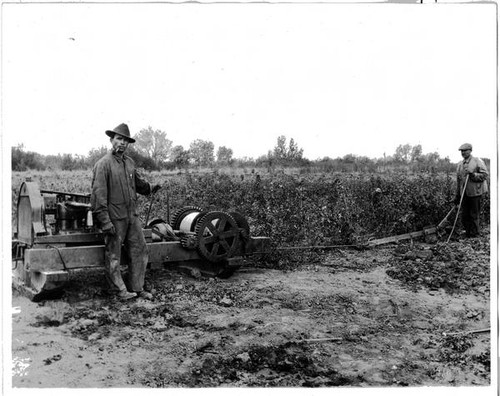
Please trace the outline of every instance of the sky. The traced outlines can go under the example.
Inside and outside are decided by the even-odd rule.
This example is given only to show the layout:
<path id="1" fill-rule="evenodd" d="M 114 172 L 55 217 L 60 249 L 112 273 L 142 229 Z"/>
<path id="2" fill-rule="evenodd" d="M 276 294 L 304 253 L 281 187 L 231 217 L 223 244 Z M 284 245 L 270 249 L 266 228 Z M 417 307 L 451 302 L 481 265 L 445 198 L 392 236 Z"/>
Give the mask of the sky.
<path id="1" fill-rule="evenodd" d="M 185 148 L 195 139 L 211 140 L 217 146 L 231 147 L 236 158 L 262 156 L 275 146 L 278 135 L 293 138 L 309 159 L 356 154 L 375 158 L 393 154 L 399 144 L 422 145 L 424 153 L 435 152 L 454 161 L 460 160 L 458 148 L 464 142 L 473 143 L 475 155 L 492 158 L 496 152 L 496 6 L 492 4 L 338 4 L 227 4 L 123 3 L 119 4 L 61 3 L 2 4 L 2 149 L 21 144 L 28 150 L 46 154 L 67 153 L 85 155 L 93 148 L 110 145 L 104 132 L 123 122 L 128 124 L 132 135 L 149 126 L 167 133 L 169 139 Z"/>

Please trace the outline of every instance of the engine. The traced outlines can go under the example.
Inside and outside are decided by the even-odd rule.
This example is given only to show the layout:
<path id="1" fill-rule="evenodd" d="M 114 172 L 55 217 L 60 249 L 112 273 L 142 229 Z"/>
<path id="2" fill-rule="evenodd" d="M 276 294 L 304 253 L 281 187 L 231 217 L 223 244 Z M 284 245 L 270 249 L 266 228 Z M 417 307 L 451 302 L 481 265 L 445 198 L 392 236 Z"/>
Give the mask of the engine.
<path id="1" fill-rule="evenodd" d="M 93 232 L 94 228 L 90 206 L 90 194 L 69 193 L 47 190 L 39 190 L 37 185 L 32 182 L 24 182 L 20 191 L 17 208 L 17 238 L 29 244 L 38 236 L 59 235 L 77 233 Z"/>
<path id="2" fill-rule="evenodd" d="M 93 222 L 90 201 L 90 196 L 79 194 L 72 194 L 53 191 L 41 190 L 43 196 L 46 219 L 47 223 L 46 227 L 50 234 L 55 235 L 75 233 L 89 232 L 93 231 Z"/>

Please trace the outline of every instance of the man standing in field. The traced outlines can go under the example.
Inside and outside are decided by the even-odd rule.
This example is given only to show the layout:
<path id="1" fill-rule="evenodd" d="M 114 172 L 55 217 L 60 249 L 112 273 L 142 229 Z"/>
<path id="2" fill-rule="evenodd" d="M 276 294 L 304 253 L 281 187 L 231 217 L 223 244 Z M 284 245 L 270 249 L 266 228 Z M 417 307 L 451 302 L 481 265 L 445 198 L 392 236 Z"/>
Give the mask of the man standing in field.
<path id="1" fill-rule="evenodd" d="M 481 208 L 481 198 L 483 194 L 487 192 L 487 182 L 488 172 L 484 162 L 479 158 L 471 156 L 472 148 L 472 144 L 466 143 L 459 148 L 464 161 L 459 162 L 457 168 L 457 190 L 454 204 L 459 205 L 462 194 L 463 192 L 462 209 L 462 223 L 467 237 L 475 237 L 479 235 L 480 228 L 479 223 Z"/>
<path id="2" fill-rule="evenodd" d="M 146 196 L 159 190 L 159 185 L 152 186 L 137 172 L 133 160 L 124 154 L 130 144 L 136 141 L 130 137 L 130 132 L 127 124 L 121 124 L 114 129 L 105 132 L 110 138 L 112 150 L 97 162 L 93 169 L 91 201 L 91 206 L 98 225 L 104 233 L 105 249 L 105 263 L 106 277 L 113 292 L 117 292 L 120 299 L 127 300 L 138 296 L 147 299 L 152 299 L 152 295 L 143 289 L 144 285 L 145 273 L 148 260 L 147 248 L 136 206 L 138 193 Z M 122 245 L 123 243 L 129 256 L 128 275 L 130 291 L 128 291 L 121 274 L 120 263 Z"/>

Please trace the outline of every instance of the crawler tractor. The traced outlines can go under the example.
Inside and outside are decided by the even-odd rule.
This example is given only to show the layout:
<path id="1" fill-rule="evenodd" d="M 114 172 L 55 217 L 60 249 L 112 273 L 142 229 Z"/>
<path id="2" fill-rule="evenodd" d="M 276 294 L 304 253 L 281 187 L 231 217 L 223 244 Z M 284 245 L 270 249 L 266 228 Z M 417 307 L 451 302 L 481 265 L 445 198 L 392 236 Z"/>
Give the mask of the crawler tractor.
<path id="1" fill-rule="evenodd" d="M 18 195 L 16 219 L 16 229 L 12 243 L 13 283 L 15 287 L 27 292 L 34 299 L 40 299 L 49 294 L 62 291 L 72 272 L 91 269 L 104 266 L 105 254 L 103 233 L 95 227 L 90 205 L 90 194 L 42 190 L 33 182 L 23 182 Z M 236 212 L 207 211 L 195 206 L 182 207 L 174 212 L 170 221 L 154 218 L 146 223 L 143 231 L 148 248 L 149 260 L 148 268 L 169 266 L 200 270 L 203 275 L 227 277 L 243 264 L 245 256 L 269 253 L 271 241 L 266 237 L 255 237 L 250 235 L 250 229 L 245 217 Z M 128 258 L 125 251 L 121 262 L 126 265 Z"/>

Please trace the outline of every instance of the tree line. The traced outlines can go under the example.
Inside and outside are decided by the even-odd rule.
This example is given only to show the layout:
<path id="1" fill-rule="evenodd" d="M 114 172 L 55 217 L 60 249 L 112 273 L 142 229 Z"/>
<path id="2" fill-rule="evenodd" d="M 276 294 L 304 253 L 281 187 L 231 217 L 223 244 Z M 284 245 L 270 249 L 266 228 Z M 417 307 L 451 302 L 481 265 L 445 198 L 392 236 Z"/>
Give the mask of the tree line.
<path id="1" fill-rule="evenodd" d="M 182 145 L 174 145 L 165 132 L 150 127 L 141 130 L 135 137 L 136 142 L 128 148 L 127 154 L 132 157 L 138 167 L 148 170 L 178 170 L 204 167 L 265 168 L 289 167 L 312 168 L 319 171 L 348 172 L 373 172 L 403 170 L 410 171 L 455 171 L 455 163 L 451 163 L 448 157 L 442 159 L 437 152 L 423 154 L 421 145 L 404 144 L 397 147 L 393 155 L 375 159 L 351 154 L 335 158 L 326 157 L 315 160 L 309 160 L 303 156 L 303 150 L 292 137 L 288 140 L 284 135 L 279 136 L 274 147 L 265 154 L 257 158 L 234 158 L 232 149 L 222 145 L 215 150 L 214 142 L 198 139 L 190 143 L 189 148 L 185 149 Z M 58 154 L 54 155 L 43 155 L 26 150 L 22 144 L 12 148 L 12 171 L 39 170 L 66 170 L 91 169 L 97 161 L 109 151 L 109 147 L 92 148 L 87 155 Z"/>

